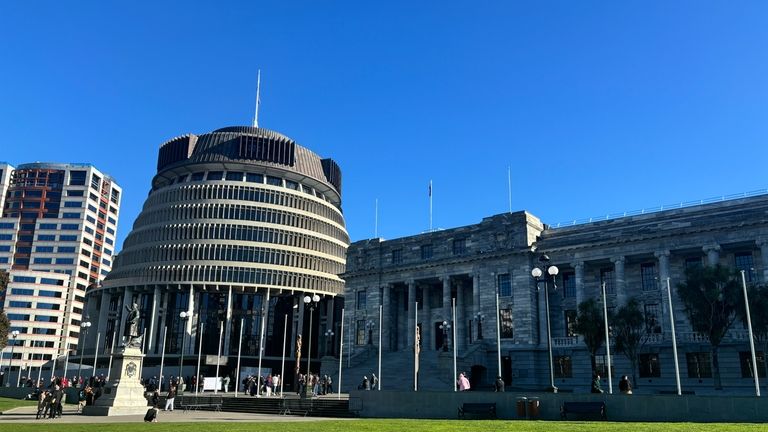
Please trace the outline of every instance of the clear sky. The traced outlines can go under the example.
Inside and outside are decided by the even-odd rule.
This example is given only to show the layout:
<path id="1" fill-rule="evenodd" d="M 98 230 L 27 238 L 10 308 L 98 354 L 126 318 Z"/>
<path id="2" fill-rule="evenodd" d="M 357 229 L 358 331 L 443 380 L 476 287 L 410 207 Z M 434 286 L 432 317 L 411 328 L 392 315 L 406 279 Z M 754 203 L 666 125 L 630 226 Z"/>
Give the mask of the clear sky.
<path id="1" fill-rule="evenodd" d="M 88 162 L 114 177 L 124 189 L 119 235 L 121 244 L 141 208 L 155 171 L 158 145 L 184 133 L 203 133 L 225 126 L 250 124 L 254 107 L 256 69 L 262 69 L 261 126 L 284 133 L 324 157 L 333 157 L 343 169 L 343 206 L 352 240 L 374 237 L 374 200 L 379 199 L 379 235 L 387 239 L 423 232 L 429 225 L 428 182 L 434 180 L 434 227 L 447 228 L 477 223 L 484 217 L 508 211 L 507 170 L 511 166 L 513 210 L 527 210 L 551 225 L 564 221 L 765 188 L 768 153 L 768 1 L 573 1 L 551 2 L 354 1 L 184 2 L 29 1 L 0 3 L 0 159 L 15 164 L 35 161 Z"/>

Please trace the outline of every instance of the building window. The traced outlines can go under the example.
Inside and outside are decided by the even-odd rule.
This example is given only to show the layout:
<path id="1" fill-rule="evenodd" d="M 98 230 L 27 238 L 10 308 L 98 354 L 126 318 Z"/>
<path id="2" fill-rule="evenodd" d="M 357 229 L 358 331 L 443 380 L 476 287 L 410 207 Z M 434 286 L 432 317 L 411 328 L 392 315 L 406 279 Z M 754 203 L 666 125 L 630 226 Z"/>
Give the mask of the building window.
<path id="1" fill-rule="evenodd" d="M 433 256 L 433 245 L 431 244 L 421 245 L 421 256 L 422 260 L 431 259 Z"/>
<path id="2" fill-rule="evenodd" d="M 645 304 L 644 307 L 646 327 L 646 332 L 650 334 L 657 334 L 661 333 L 661 325 L 659 309 L 659 304 Z"/>
<path id="3" fill-rule="evenodd" d="M 85 185 L 86 179 L 86 171 L 70 171 L 70 179 L 69 184 L 72 185 Z"/>
<path id="4" fill-rule="evenodd" d="M 553 360 L 554 366 L 554 378 L 572 378 L 572 360 L 570 356 L 555 356 Z"/>
<path id="5" fill-rule="evenodd" d="M 745 352 L 741 352 L 739 353 L 741 369 L 741 374 L 742 378 L 753 378 L 753 370 L 752 359 L 750 350 Z M 765 367 L 765 357 L 763 352 L 758 351 L 755 353 L 759 379 L 760 378 L 766 378 Z"/>
<path id="6" fill-rule="evenodd" d="M 207 175 L 207 180 L 210 181 L 215 181 L 222 180 L 223 178 L 223 172 L 221 171 L 209 171 Z"/>
<path id="7" fill-rule="evenodd" d="M 658 281 L 656 267 L 656 263 L 646 263 L 641 265 L 641 282 L 643 291 L 652 291 L 658 289 Z"/>
<path id="8" fill-rule="evenodd" d="M 735 263 L 735 267 L 738 274 L 742 269 L 745 273 L 745 277 L 747 282 L 751 282 L 755 281 L 754 267 L 754 263 L 753 256 L 751 252 L 743 252 L 739 253 L 734 254 Z M 740 278 L 740 274 L 738 277 Z"/>
<path id="9" fill-rule="evenodd" d="M 563 293 L 564 298 L 574 298 L 576 295 L 575 277 L 574 273 L 564 273 L 562 277 Z"/>
<path id="10" fill-rule="evenodd" d="M 498 291 L 500 297 L 508 297 L 512 296 L 510 277 L 510 273 L 505 273 L 497 275 Z"/>
<path id="11" fill-rule="evenodd" d="M 356 335 L 356 345 L 366 345 L 366 320 L 357 320 Z"/>
<path id="12" fill-rule="evenodd" d="M 576 310 L 565 310 L 564 313 L 565 317 L 565 321 L 566 335 L 569 337 L 573 337 L 578 335 L 576 330 L 577 312 Z"/>
<path id="13" fill-rule="evenodd" d="M 366 290 L 359 290 L 361 291 L 357 291 L 357 301 L 356 306 L 357 310 L 366 309 L 367 301 Z"/>
<path id="14" fill-rule="evenodd" d="M 401 264 L 403 261 L 402 252 L 404 251 L 401 249 L 396 249 L 392 250 L 392 256 L 391 260 L 392 264 Z"/>
<path id="15" fill-rule="evenodd" d="M 466 239 L 462 238 L 463 239 L 454 239 L 453 242 L 453 255 L 462 255 L 466 253 Z"/>
<path id="16" fill-rule="evenodd" d="M 231 181 L 242 181 L 243 179 L 243 172 L 227 172 L 226 175 L 226 180 Z"/>
<path id="17" fill-rule="evenodd" d="M 605 268 L 600 270 L 601 288 L 602 291 L 602 286 L 604 283 L 605 287 L 606 294 L 616 294 L 615 287 L 615 274 L 614 269 L 610 268 Z"/>
<path id="18" fill-rule="evenodd" d="M 501 329 L 500 338 L 513 338 L 514 333 L 513 330 L 513 326 L 512 309 L 499 309 L 500 319 L 500 331 Z"/>
<path id="19" fill-rule="evenodd" d="M 661 376 L 660 369 L 659 359 L 658 354 L 648 353 L 650 354 L 641 354 L 638 356 L 639 360 L 639 376 L 642 378 L 653 378 Z"/>
<path id="20" fill-rule="evenodd" d="M 687 259 L 686 257 L 684 264 L 685 270 L 691 269 L 698 268 L 702 266 L 702 261 L 701 257 L 688 257 Z"/>
<path id="21" fill-rule="evenodd" d="M 606 363 L 606 355 L 595 355 L 595 372 L 602 377 L 608 377 L 608 371 Z M 612 370 L 613 373 L 613 367 Z"/>
<path id="22" fill-rule="evenodd" d="M 686 355 L 688 374 L 688 378 L 711 378 L 712 376 L 711 354 L 708 352 L 694 352 L 692 353 L 687 353 Z"/>

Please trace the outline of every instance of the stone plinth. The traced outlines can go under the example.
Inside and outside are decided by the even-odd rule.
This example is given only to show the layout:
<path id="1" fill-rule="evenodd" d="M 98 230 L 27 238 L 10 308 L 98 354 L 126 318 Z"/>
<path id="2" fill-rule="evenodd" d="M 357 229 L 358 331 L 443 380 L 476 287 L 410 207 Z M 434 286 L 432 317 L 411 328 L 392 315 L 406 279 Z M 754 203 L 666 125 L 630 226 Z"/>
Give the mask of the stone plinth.
<path id="1" fill-rule="evenodd" d="M 122 352 L 113 354 L 113 366 L 110 372 L 110 376 L 116 379 L 111 379 L 103 389 L 102 395 L 96 400 L 94 405 L 86 406 L 83 411 L 83 415 L 100 416 L 111 416 L 145 414 L 148 408 L 148 402 L 144 395 L 144 389 L 140 382 L 140 375 L 142 360 L 144 356 L 138 348 L 127 348 Z"/>

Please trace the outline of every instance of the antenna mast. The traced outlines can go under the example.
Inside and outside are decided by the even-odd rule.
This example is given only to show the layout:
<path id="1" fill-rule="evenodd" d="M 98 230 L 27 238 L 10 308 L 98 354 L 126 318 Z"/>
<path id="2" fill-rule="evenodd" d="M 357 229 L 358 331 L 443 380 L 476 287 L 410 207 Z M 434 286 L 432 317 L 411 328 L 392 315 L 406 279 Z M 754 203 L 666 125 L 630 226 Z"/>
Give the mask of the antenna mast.
<path id="1" fill-rule="evenodd" d="M 259 128 L 258 127 L 258 117 L 260 101 L 260 70 L 259 68 L 257 75 L 257 84 L 256 103 L 254 116 L 253 121 L 253 127 Z"/>

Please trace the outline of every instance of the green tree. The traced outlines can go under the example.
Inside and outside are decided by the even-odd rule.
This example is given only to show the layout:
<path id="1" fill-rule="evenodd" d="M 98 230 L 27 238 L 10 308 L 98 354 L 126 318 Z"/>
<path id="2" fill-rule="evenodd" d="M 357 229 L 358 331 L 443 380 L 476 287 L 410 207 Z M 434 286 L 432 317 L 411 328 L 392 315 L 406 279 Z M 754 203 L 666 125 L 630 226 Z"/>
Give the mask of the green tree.
<path id="1" fill-rule="evenodd" d="M 768 312 L 768 286 L 764 285 L 752 285 L 748 287 L 748 295 L 750 307 L 750 314 L 755 342 L 762 343 L 763 355 L 764 360 L 768 349 Z M 743 300 L 739 304 L 738 309 L 738 313 L 745 326 L 747 322 L 746 311 Z M 763 362 L 766 369 L 766 376 L 768 376 L 768 362 Z"/>
<path id="2" fill-rule="evenodd" d="M 641 309 L 639 300 L 631 298 L 625 305 L 619 308 L 612 320 L 611 325 L 616 352 L 623 355 L 629 360 L 631 364 L 633 382 L 636 387 L 638 382 L 636 374 L 639 352 L 648 340 L 649 336 L 647 329 L 647 318 Z"/>
<path id="3" fill-rule="evenodd" d="M 9 329 L 10 329 L 10 322 L 7 317 L 4 311 L 0 310 L 0 351 L 7 346 Z M 9 282 L 9 275 L 5 270 L 0 270 L 0 294 L 2 294 L 6 289 Z"/>
<path id="4" fill-rule="evenodd" d="M 592 373 L 594 374 L 596 370 L 596 355 L 605 339 L 605 330 L 602 306 L 594 299 L 590 299 L 583 302 L 578 305 L 578 314 L 575 329 L 578 334 L 582 336 L 590 354 Z"/>
<path id="5" fill-rule="evenodd" d="M 693 330 L 700 333 L 709 340 L 711 348 L 713 376 L 715 389 L 722 390 L 718 353 L 720 344 L 736 318 L 736 314 L 739 300 L 743 301 L 741 294 L 741 285 L 729 269 L 718 264 L 714 267 L 706 266 L 698 266 L 687 269 L 685 282 L 678 284 L 678 294 L 684 305 L 688 317 Z"/>

